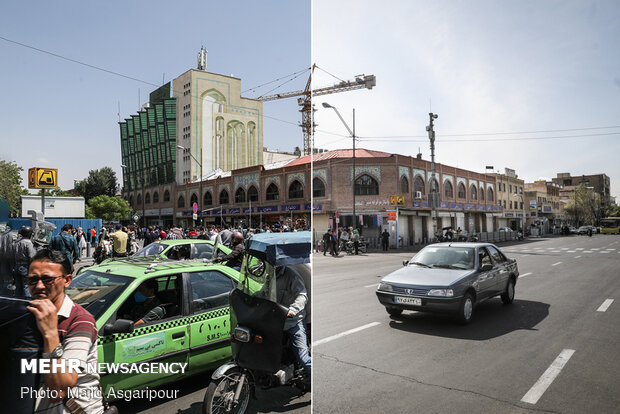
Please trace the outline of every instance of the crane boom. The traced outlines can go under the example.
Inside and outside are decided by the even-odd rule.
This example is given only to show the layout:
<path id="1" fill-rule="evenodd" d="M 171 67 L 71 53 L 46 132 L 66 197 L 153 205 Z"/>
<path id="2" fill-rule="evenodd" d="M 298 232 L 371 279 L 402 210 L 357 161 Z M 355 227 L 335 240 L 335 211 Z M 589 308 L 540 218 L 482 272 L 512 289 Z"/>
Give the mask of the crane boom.
<path id="1" fill-rule="evenodd" d="M 362 75 L 356 76 L 354 80 L 348 81 L 343 81 L 334 85 L 313 90 L 310 89 L 312 74 L 316 66 L 314 63 L 305 89 L 259 97 L 257 99 L 264 102 L 300 96 L 304 96 L 298 99 L 298 104 L 301 108 L 302 118 L 301 126 L 304 134 L 304 155 L 310 155 L 312 150 L 313 142 L 314 123 L 312 121 L 312 116 L 313 110 L 311 102 L 312 96 L 320 96 L 330 94 L 366 88 L 371 90 L 376 84 L 376 79 L 375 75 Z"/>

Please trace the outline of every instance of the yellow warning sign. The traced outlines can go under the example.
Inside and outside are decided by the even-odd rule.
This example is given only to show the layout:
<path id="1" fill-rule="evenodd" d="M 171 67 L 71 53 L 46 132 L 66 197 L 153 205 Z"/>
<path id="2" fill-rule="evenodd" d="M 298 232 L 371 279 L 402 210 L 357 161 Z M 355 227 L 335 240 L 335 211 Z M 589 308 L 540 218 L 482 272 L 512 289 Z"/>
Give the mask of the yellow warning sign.
<path id="1" fill-rule="evenodd" d="M 28 182 L 28 188 L 58 188 L 57 181 L 58 170 L 51 168 L 42 168 L 34 167 L 29 169 L 28 175 L 29 179 Z"/>
<path id="2" fill-rule="evenodd" d="M 405 204 L 405 197 L 402 195 L 392 195 L 394 196 L 390 196 L 390 205 L 395 206 L 404 206 Z"/>

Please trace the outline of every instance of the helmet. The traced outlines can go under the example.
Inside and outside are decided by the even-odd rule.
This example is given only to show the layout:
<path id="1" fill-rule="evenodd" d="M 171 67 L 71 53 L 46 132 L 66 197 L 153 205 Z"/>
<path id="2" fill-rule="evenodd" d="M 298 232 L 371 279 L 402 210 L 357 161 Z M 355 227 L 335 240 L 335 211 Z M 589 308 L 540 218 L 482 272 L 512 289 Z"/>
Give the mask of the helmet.
<path id="1" fill-rule="evenodd" d="M 31 238 L 33 231 L 32 227 L 28 226 L 22 226 L 18 234 L 20 235 L 24 238 Z"/>
<path id="2" fill-rule="evenodd" d="M 242 234 L 240 232 L 236 231 L 232 233 L 232 243 L 235 244 L 242 242 L 243 242 L 244 239 Z"/>

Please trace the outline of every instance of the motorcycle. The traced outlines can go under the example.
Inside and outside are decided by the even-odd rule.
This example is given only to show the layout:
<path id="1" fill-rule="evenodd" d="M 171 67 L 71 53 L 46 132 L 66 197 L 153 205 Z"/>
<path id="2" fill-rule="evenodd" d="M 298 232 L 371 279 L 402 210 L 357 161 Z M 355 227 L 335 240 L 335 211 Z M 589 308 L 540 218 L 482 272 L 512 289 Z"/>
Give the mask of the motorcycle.
<path id="1" fill-rule="evenodd" d="M 206 390 L 203 401 L 203 414 L 211 414 L 221 412 L 243 414 L 248 407 L 251 397 L 255 397 L 256 387 L 267 388 L 283 386 L 296 386 L 302 392 L 309 391 L 309 383 L 305 381 L 303 374 L 304 369 L 297 360 L 284 329 L 288 309 L 276 302 L 276 267 L 287 266 L 298 272 L 303 279 L 308 293 L 308 300 L 306 306 L 306 321 L 310 320 L 310 263 L 311 241 L 310 231 L 295 233 L 267 233 L 255 235 L 246 242 L 246 253 L 242 263 L 238 286 L 230 293 L 231 325 L 231 334 L 233 361 L 220 366 L 212 375 L 210 384 Z M 310 332 L 308 324 L 305 331 Z"/>
<path id="2" fill-rule="evenodd" d="M 343 246 L 347 254 L 352 255 L 356 254 L 355 253 L 355 246 L 353 241 L 349 240 L 345 242 L 344 241 L 344 246 Z M 358 252 L 361 253 L 367 253 L 367 244 L 365 240 L 361 237 L 360 238 L 358 248 Z"/>
<path id="3" fill-rule="evenodd" d="M 100 244 L 95 250 L 93 257 L 96 264 L 100 264 L 103 261 L 107 259 L 112 257 L 113 245 L 112 240 L 103 240 Z"/>

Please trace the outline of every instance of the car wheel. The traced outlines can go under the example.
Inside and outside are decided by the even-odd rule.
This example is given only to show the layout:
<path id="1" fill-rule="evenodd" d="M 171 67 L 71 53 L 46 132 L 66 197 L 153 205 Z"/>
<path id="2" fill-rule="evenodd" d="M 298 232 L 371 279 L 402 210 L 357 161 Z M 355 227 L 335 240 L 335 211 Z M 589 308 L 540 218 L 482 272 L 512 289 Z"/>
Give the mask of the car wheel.
<path id="1" fill-rule="evenodd" d="M 389 315 L 394 316 L 398 316 L 402 314 L 403 310 L 398 308 L 388 307 L 386 307 L 386 310 Z"/>
<path id="2" fill-rule="evenodd" d="M 470 323 L 473 317 L 474 305 L 474 301 L 473 297 L 471 293 L 467 292 L 463 297 L 459 311 L 458 319 L 460 323 L 465 324 Z"/>
<path id="3" fill-rule="evenodd" d="M 515 282 L 513 278 L 510 278 L 507 285 L 505 290 L 501 295 L 501 299 L 504 304 L 509 304 L 513 303 L 514 299 L 515 291 Z"/>

